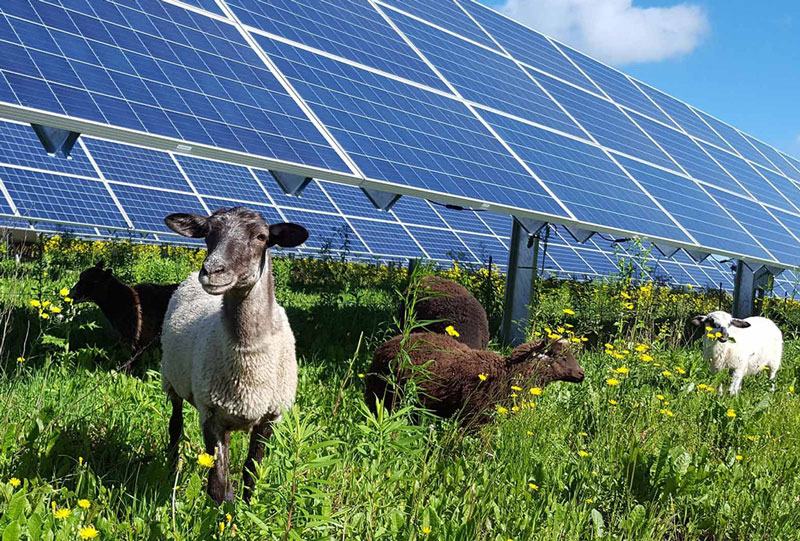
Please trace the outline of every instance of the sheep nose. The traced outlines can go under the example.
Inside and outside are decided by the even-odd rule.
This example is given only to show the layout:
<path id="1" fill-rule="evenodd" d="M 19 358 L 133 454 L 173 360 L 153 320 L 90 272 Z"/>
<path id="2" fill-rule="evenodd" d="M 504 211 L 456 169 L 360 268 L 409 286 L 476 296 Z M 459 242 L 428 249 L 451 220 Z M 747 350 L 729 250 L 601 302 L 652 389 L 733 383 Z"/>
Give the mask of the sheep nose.
<path id="1" fill-rule="evenodd" d="M 208 276 L 225 272 L 225 266 L 223 262 L 219 261 L 208 261 L 208 260 L 203 263 L 203 269 Z"/>

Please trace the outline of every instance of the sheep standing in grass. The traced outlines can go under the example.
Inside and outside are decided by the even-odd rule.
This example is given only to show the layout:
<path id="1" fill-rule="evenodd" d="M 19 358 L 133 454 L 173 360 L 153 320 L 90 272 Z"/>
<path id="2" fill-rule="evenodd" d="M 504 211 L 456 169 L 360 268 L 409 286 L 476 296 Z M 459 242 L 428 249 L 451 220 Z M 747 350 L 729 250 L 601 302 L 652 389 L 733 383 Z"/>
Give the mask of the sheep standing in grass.
<path id="1" fill-rule="evenodd" d="M 703 340 L 703 353 L 712 373 L 728 369 L 732 375 L 732 379 L 729 392 L 735 396 L 740 391 L 743 377 L 761 372 L 762 367 L 768 367 L 773 392 L 775 388 L 774 380 L 781 364 L 783 345 L 782 331 L 770 320 L 762 317 L 751 317 L 744 319 L 739 319 L 724 311 L 716 311 L 705 315 L 698 315 L 691 321 L 698 326 L 704 326 L 706 331 Z"/>
<path id="2" fill-rule="evenodd" d="M 269 248 L 273 246 L 292 247 L 304 243 L 309 234 L 303 227 L 288 223 L 268 225 L 258 213 L 242 207 L 218 210 L 209 217 L 187 214 L 172 214 L 164 220 L 172 230 L 184 236 L 206 239 L 208 254 L 199 273 L 193 273 L 181 284 L 170 302 L 163 328 L 162 385 L 173 405 L 169 428 L 171 453 L 175 456 L 183 425 L 182 403 L 187 400 L 198 409 L 206 452 L 216 458 L 209 475 L 207 493 L 218 503 L 234 499 L 229 470 L 229 448 L 231 432 L 252 430 L 243 476 L 245 501 L 249 500 L 254 484 L 254 467 L 263 457 L 265 441 L 272 433 L 272 423 L 279 421 L 283 410 L 293 405 L 297 383 L 297 368 L 294 337 L 284 310 L 276 301 Z"/>
<path id="3" fill-rule="evenodd" d="M 415 305 L 416 321 L 432 321 L 421 330 L 439 334 L 446 334 L 446 328 L 451 325 L 457 333 L 455 339 L 471 348 L 481 350 L 487 348 L 490 338 L 488 318 L 484 309 L 478 300 L 464 287 L 450 280 L 435 276 L 423 276 L 417 283 L 417 300 Z M 405 325 L 405 307 L 402 307 L 399 319 Z M 408 298 L 408 290 L 404 295 Z"/>
<path id="4" fill-rule="evenodd" d="M 450 417 L 458 414 L 477 422 L 483 422 L 494 405 L 508 398 L 512 385 L 525 384 L 541 387 L 554 381 L 582 382 L 584 374 L 565 341 L 547 342 L 541 340 L 519 345 L 507 359 L 491 351 L 474 350 L 446 335 L 430 333 L 412 333 L 404 343 L 402 335 L 392 338 L 376 350 L 366 381 L 365 401 L 374 412 L 376 399 L 383 399 L 386 407 L 392 408 L 394 400 L 394 386 L 387 381 L 393 374 L 397 376 L 396 383 L 402 387 L 416 371 L 410 367 L 397 371 L 398 363 L 402 362 L 402 351 L 406 352 L 411 365 L 419 367 L 420 403 L 440 417 Z"/>
<path id="5" fill-rule="evenodd" d="M 99 261 L 96 265 L 82 272 L 77 283 L 71 288 L 70 295 L 76 302 L 92 301 L 97 305 L 121 338 L 131 348 L 131 359 L 127 367 L 129 372 L 132 365 L 146 349 L 158 343 L 164 318 L 169 301 L 179 284 L 164 285 L 145 283 L 136 284 L 132 287 L 124 284 L 114 277 L 111 270 L 104 268 L 104 261 Z"/>

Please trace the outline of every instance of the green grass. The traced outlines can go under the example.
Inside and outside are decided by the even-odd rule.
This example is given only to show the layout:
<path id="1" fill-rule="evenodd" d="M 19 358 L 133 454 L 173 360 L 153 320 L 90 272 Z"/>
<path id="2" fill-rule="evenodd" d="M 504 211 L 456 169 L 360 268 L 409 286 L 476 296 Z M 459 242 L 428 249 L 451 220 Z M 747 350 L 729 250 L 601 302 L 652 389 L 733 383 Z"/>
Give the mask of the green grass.
<path id="1" fill-rule="evenodd" d="M 665 347 L 666 340 L 654 341 L 646 363 L 628 342 L 628 331 L 617 328 L 619 359 L 603 352 L 602 336 L 597 347 L 579 354 L 587 379 L 582 385 L 555 383 L 535 397 L 525 387 L 490 424 L 478 430 L 464 430 L 454 422 L 421 417 L 411 408 L 374 418 L 362 404 L 363 374 L 376 345 L 389 336 L 397 299 L 393 292 L 370 287 L 349 297 L 293 288 L 279 275 L 280 294 L 297 336 L 300 370 L 297 404 L 271 438 L 252 502 L 215 507 L 204 494 L 205 472 L 195 461 L 202 447 L 196 412 L 188 406 L 182 467 L 177 477 L 170 476 L 165 453 L 169 410 L 156 370 L 128 376 L 113 370 L 125 358 L 97 311 L 87 308 L 41 320 L 27 301 L 41 288 L 42 298 L 58 299 L 58 289 L 74 280 L 74 270 L 66 270 L 44 284 L 29 270 L 0 280 L 7 337 L 0 352 L 3 370 L 0 382 L 0 529 L 4 539 L 79 539 L 79 527 L 92 524 L 104 539 L 349 539 L 578 540 L 593 539 L 688 540 L 795 540 L 800 519 L 798 461 L 800 454 L 800 397 L 792 391 L 800 375 L 800 341 L 788 341 L 777 392 L 771 394 L 765 376 L 747 379 L 738 398 L 697 388 L 697 384 L 727 384 L 726 374 L 712 380 L 696 346 Z M 560 290 L 541 300 L 541 306 L 552 305 L 547 321 L 557 321 L 561 306 L 578 304 Z M 236 433 L 230 450 L 237 482 L 247 449 L 247 436 Z M 72 511 L 68 517 L 56 520 L 51 505 Z M 92 502 L 88 511 L 78 506 L 79 498 Z M 610 373 L 622 365 L 630 370 L 625 374 Z M 26 360 L 16 362 L 25 343 Z M 8 483 L 12 477 L 22 480 L 17 488 Z M 605 382 L 611 377 L 621 382 L 614 387 Z"/>

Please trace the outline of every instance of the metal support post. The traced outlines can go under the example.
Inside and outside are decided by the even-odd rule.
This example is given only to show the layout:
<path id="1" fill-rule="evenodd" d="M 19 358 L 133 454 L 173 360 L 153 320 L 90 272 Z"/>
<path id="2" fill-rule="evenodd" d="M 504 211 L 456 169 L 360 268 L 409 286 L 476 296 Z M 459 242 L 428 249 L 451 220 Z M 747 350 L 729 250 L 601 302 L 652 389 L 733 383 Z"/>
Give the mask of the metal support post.
<path id="1" fill-rule="evenodd" d="M 520 219 L 515 217 L 513 221 L 512 234 L 506 283 L 503 318 L 501 329 L 501 335 L 504 343 L 512 345 L 522 344 L 527 338 L 527 331 L 529 320 L 529 308 L 534 284 L 537 277 L 537 264 L 539 244 L 539 232 L 544 223 L 526 219 Z"/>

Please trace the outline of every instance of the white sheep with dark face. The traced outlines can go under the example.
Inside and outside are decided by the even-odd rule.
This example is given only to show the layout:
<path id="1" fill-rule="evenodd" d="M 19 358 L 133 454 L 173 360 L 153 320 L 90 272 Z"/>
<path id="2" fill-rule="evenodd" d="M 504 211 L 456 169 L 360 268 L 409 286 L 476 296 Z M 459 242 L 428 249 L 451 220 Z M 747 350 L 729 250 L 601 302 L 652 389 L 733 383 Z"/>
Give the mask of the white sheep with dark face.
<path id="1" fill-rule="evenodd" d="M 704 315 L 697 315 L 692 321 L 695 325 L 704 326 L 703 353 L 712 373 L 728 369 L 732 376 L 729 392 L 735 396 L 740 391 L 743 377 L 761 372 L 764 366 L 768 368 L 773 392 L 775 388 L 774 380 L 781 364 L 783 345 L 783 339 L 781 331 L 770 319 L 762 317 L 751 317 L 744 319 L 735 318 L 729 313 L 722 311 L 717 311 Z"/>
<path id="2" fill-rule="evenodd" d="M 251 431 L 250 447 L 244 466 L 244 499 L 249 500 L 254 485 L 253 470 L 263 456 L 265 441 L 272 433 L 272 424 L 280 420 L 282 412 L 293 404 L 297 385 L 297 367 L 294 337 L 284 310 L 276 301 L 269 248 L 273 246 L 292 247 L 302 244 L 309 235 L 303 227 L 288 223 L 267 225 L 258 213 L 242 207 L 219 210 L 209 217 L 190 214 L 172 214 L 164 220 L 171 229 L 183 236 L 206 239 L 208 254 L 199 273 L 193 273 L 180 285 L 170 301 L 163 327 L 162 386 L 172 403 L 173 410 L 169 425 L 170 449 L 175 457 L 183 424 L 182 403 L 187 399 L 199 412 L 206 452 L 217 457 L 209 476 L 207 491 L 217 503 L 234 499 L 229 468 L 229 445 L 232 430 Z"/>

